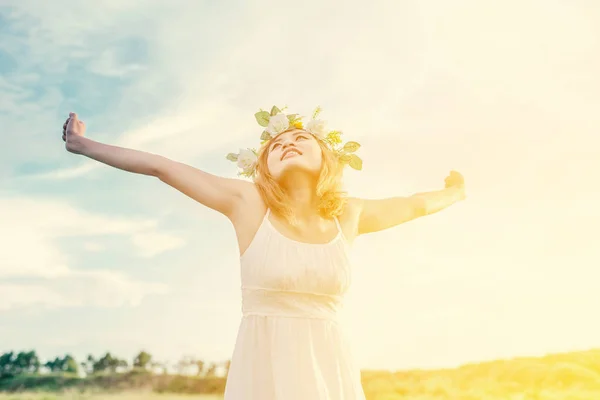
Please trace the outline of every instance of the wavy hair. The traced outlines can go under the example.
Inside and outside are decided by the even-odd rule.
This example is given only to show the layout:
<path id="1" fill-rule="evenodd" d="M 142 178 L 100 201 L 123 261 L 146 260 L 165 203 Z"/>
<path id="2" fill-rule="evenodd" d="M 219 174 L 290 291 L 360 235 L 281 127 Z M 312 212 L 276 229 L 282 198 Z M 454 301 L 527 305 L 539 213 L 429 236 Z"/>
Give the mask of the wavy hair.
<path id="1" fill-rule="evenodd" d="M 343 164 L 339 160 L 337 156 L 322 140 L 313 136 L 322 150 L 322 164 L 316 187 L 317 204 L 318 212 L 322 217 L 330 219 L 341 214 L 347 201 L 346 193 L 342 189 Z M 270 150 L 270 144 L 276 138 L 274 137 L 259 150 L 256 172 L 255 183 L 264 202 L 271 211 L 285 218 L 290 224 L 295 225 L 295 220 L 288 196 L 286 192 L 270 173 L 267 166 L 267 160 Z"/>

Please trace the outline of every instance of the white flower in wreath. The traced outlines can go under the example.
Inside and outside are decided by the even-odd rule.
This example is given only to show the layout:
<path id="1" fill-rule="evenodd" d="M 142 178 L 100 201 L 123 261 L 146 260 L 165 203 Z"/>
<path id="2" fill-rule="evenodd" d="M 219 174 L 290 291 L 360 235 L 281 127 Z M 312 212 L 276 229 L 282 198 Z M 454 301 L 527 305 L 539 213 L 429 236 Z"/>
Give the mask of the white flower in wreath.
<path id="1" fill-rule="evenodd" d="M 283 113 L 279 113 L 269 118 L 269 122 L 267 128 L 266 126 L 266 131 L 273 136 L 277 135 L 282 132 L 283 132 L 289 128 L 289 120 L 287 116 Z"/>
<path id="2" fill-rule="evenodd" d="M 240 149 L 237 160 L 237 166 L 241 169 L 246 173 L 252 172 L 255 168 L 257 163 L 258 158 L 254 151 L 250 149 Z"/>
<path id="3" fill-rule="evenodd" d="M 305 126 L 306 131 L 307 131 L 320 139 L 325 139 L 328 133 L 326 129 L 326 121 L 317 119 L 313 119 L 307 123 L 306 128 Z"/>

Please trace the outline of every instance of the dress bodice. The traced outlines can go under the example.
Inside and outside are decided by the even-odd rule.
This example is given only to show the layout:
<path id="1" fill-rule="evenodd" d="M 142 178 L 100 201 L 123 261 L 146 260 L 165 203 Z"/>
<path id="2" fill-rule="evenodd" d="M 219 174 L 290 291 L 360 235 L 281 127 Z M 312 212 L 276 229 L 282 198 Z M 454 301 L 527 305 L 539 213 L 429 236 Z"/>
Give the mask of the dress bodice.
<path id="1" fill-rule="evenodd" d="M 273 226 L 269 219 L 270 212 L 268 211 L 248 248 L 241 257 L 242 309 L 244 315 L 264 315 L 335 319 L 342 304 L 342 299 L 351 282 L 351 271 L 348 253 L 348 246 L 337 217 L 335 220 L 338 231 L 337 235 L 329 242 L 321 244 L 300 242 L 286 237 Z"/>

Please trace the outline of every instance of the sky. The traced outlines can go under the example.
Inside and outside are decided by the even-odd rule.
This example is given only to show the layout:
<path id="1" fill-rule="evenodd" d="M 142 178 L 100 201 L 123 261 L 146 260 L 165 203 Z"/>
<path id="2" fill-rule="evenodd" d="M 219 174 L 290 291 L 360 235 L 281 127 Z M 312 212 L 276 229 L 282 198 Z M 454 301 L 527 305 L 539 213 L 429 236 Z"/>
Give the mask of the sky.
<path id="1" fill-rule="evenodd" d="M 160 154 L 221 176 L 236 177 L 237 168 L 224 155 L 257 144 L 262 130 L 253 117 L 259 109 L 288 105 L 288 111 L 308 116 L 318 104 L 330 128 L 344 131 L 344 139 L 360 141 L 364 170 L 346 172 L 345 183 L 350 195 L 377 198 L 441 189 L 450 170 L 459 170 L 466 179 L 467 200 L 433 215 L 357 239 L 353 252 L 353 281 L 343 314 L 359 366 L 368 370 L 452 367 L 467 363 L 600 347 L 600 324 L 597 317 L 600 252 L 598 248 L 600 156 L 600 3 L 590 0 L 510 0 L 498 2 L 428 0 L 399 2 L 267 1 L 56 1 L 1 0 L 0 11 L 0 351 L 36 349 L 44 360 L 69 353 L 81 359 L 89 353 L 99 356 L 107 351 L 130 360 L 142 349 L 165 361 L 188 355 L 219 362 L 231 357 L 241 316 L 239 261 L 233 228 L 227 220 L 152 177 L 126 173 L 67 152 L 61 139 L 63 123 L 71 110 L 87 123 L 87 136 L 96 141 Z"/>

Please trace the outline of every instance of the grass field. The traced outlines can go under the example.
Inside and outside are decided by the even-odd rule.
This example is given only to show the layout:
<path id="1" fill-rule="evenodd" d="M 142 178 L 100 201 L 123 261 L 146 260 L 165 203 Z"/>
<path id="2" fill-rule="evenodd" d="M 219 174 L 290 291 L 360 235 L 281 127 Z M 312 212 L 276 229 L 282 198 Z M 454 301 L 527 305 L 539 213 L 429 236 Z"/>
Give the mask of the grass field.
<path id="1" fill-rule="evenodd" d="M 222 400 L 223 396 L 207 395 L 187 395 L 165 394 L 164 395 L 148 392 L 139 392 L 112 394 L 84 394 L 73 392 L 74 393 L 56 394 L 33 393 L 3 394 L 0 393 L 0 400 L 106 400 L 192 400 Z"/>
<path id="2" fill-rule="evenodd" d="M 362 371 L 362 383 L 367 400 L 600 400 L 600 349 L 549 355 L 541 357 L 526 357 L 469 364 L 450 369 L 391 371 Z M 88 382 L 60 374 L 51 376 L 39 375 L 20 375 L 0 381 L 0 400 L 223 400 L 222 395 L 194 395 L 174 394 L 178 392 L 197 393 L 202 392 L 222 393 L 225 381 L 185 376 L 158 376 L 137 371 L 125 373 L 92 376 Z M 9 392 L 26 387 L 30 394 Z M 170 392 L 168 395 L 151 392 L 152 388 Z M 107 390 L 118 388 L 124 391 L 112 394 Z M 36 388 L 47 392 L 34 392 Z"/>

